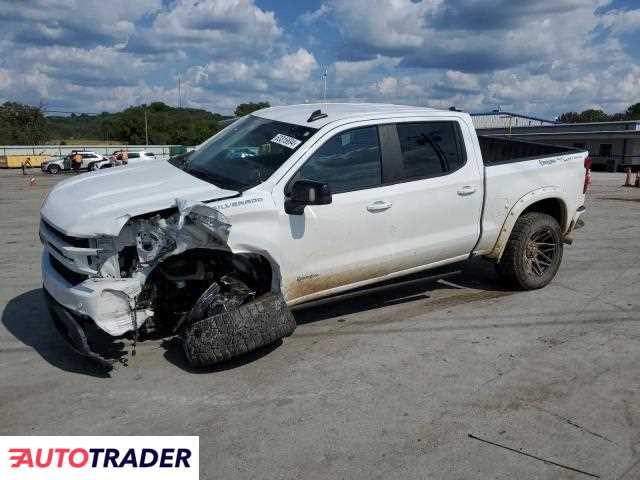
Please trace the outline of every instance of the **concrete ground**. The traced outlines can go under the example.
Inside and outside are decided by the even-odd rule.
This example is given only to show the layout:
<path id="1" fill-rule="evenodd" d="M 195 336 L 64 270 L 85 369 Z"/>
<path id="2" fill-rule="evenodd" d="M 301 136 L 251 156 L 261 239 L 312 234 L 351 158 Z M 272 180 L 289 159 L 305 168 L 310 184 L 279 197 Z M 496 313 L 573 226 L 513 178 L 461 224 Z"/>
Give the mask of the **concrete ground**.
<path id="1" fill-rule="evenodd" d="M 281 344 L 207 371 L 189 369 L 176 341 L 143 343 L 129 366 L 104 379 L 68 350 L 51 325 L 43 304 L 39 269 L 38 210 L 48 188 L 60 179 L 37 174 L 35 187 L 16 171 L 0 171 L 0 229 L 2 236 L 0 291 L 0 434 L 111 434 L 200 435 L 201 478 L 272 478 L 569 479 L 589 478 L 587 473 L 609 479 L 639 479 L 640 470 L 640 189 L 621 188 L 622 174 L 595 174 L 583 230 L 578 231 L 575 245 L 566 248 L 564 262 L 553 284 L 534 292 L 505 292 L 497 283 L 491 267 L 480 260 L 470 265 L 465 275 L 431 290 L 395 291 L 365 299 L 296 312 L 299 329 Z M 473 438 L 468 434 L 584 472 L 573 471 Z"/>

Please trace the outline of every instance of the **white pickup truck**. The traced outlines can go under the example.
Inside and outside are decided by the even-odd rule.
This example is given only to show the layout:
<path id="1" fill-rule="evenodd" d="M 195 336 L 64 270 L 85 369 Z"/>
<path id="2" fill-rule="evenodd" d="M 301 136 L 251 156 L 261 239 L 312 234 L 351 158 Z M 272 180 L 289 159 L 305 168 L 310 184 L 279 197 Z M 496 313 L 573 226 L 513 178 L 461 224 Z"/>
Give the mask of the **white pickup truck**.
<path id="1" fill-rule="evenodd" d="M 190 363 L 202 366 L 229 358 L 290 335 L 296 325 L 288 308 L 355 289 L 363 290 L 390 279 L 479 256 L 494 262 L 501 277 L 515 289 L 535 289 L 549 284 L 560 266 L 564 243 L 570 243 L 581 216 L 590 179 L 588 151 L 487 137 L 478 137 L 468 114 L 388 104 L 322 104 L 268 108 L 246 116 L 219 132 L 194 152 L 170 162 L 147 162 L 66 180 L 51 190 L 42 207 L 40 233 L 44 248 L 42 264 L 44 291 L 55 322 L 77 350 L 108 366 L 114 361 L 94 351 L 91 336 L 99 332 L 122 338 L 180 335 Z"/>

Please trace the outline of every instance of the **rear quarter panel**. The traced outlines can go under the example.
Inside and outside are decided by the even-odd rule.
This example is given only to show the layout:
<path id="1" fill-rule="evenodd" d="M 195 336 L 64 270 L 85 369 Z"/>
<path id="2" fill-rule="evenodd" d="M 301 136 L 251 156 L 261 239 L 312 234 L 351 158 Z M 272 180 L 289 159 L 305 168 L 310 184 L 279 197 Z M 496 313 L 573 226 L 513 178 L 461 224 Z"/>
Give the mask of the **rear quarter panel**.
<path id="1" fill-rule="evenodd" d="M 584 160 L 589 153 L 580 151 L 566 154 L 508 163 L 486 166 L 486 195 L 483 222 L 483 235 L 475 252 L 499 258 L 503 248 L 519 215 L 531 204 L 544 199 L 557 198 L 563 202 L 565 213 L 562 228 L 566 233 L 578 208 L 584 204 L 583 186 L 584 182 Z"/>

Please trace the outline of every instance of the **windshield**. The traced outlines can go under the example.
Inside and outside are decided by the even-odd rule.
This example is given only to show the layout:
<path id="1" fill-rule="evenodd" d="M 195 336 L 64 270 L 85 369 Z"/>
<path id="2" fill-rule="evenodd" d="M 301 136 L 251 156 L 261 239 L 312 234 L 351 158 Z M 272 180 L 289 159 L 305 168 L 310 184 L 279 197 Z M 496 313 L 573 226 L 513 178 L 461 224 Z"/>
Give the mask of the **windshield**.
<path id="1" fill-rule="evenodd" d="M 280 122 L 249 115 L 235 122 L 224 130 L 215 138 L 205 143 L 201 149 L 171 160 L 172 164 L 197 177 L 223 188 L 242 191 L 252 187 L 266 180 L 305 142 L 318 130 L 312 128 Z"/>

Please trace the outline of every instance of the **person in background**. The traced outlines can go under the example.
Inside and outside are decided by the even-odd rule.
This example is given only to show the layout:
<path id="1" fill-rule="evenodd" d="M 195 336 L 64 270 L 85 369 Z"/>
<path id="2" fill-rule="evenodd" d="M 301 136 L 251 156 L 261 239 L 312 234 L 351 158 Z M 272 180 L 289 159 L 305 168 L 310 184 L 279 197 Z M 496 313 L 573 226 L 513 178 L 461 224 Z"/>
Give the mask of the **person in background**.
<path id="1" fill-rule="evenodd" d="M 72 160 L 72 167 L 73 169 L 77 174 L 82 164 L 82 155 L 78 152 L 76 151 L 74 155 L 73 153 Z"/>
<path id="2" fill-rule="evenodd" d="M 31 168 L 32 166 L 30 161 L 30 157 L 27 157 L 26 161 L 23 161 L 22 164 L 22 174 L 25 175 L 27 174 L 26 169 L 27 168 Z"/>
<path id="3" fill-rule="evenodd" d="M 125 148 L 122 152 L 122 158 L 123 164 L 127 165 L 128 163 L 128 149 Z"/>

